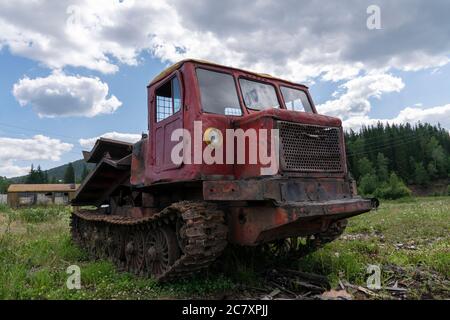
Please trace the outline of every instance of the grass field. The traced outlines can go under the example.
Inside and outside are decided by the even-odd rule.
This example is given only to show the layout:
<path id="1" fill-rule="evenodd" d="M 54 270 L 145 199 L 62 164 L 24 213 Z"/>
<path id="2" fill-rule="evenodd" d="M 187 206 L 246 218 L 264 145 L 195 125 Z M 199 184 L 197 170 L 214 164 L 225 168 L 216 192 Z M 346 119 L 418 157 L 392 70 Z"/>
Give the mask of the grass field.
<path id="1" fill-rule="evenodd" d="M 237 255 L 232 259 L 226 259 L 225 267 L 218 267 L 195 278 L 168 285 L 158 285 L 151 279 L 138 278 L 129 274 L 117 272 L 112 264 L 106 261 L 89 261 L 86 254 L 71 243 L 68 228 L 70 208 L 59 207 L 13 210 L 0 206 L 0 299 L 161 299 L 184 298 L 240 298 L 244 297 L 261 298 L 265 292 L 253 292 L 248 288 L 265 287 L 262 269 L 273 268 L 271 259 L 262 261 L 252 256 L 244 258 Z M 379 290 L 373 296 L 356 289 L 352 293 L 354 298 L 373 299 L 392 298 L 425 299 L 450 299 L 450 197 L 430 197 L 383 202 L 378 211 L 352 218 L 346 231 L 341 238 L 299 261 L 286 261 L 286 267 L 327 276 L 334 288 L 340 283 L 349 283 L 355 288 L 366 285 L 366 270 L 368 265 L 380 265 L 382 286 L 398 288 L 403 290 Z M 81 267 L 82 290 L 70 290 L 66 288 L 66 268 L 74 264 Z"/>

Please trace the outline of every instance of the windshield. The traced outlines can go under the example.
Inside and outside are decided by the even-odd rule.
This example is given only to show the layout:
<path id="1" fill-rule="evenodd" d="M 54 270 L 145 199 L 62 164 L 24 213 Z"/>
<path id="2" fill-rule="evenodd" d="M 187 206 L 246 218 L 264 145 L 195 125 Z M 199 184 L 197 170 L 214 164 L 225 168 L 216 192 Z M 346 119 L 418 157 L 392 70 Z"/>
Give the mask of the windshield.
<path id="1" fill-rule="evenodd" d="M 217 114 L 241 116 L 242 114 L 233 76 L 225 73 L 217 72 L 199 68 L 196 71 L 200 90 L 202 107 L 203 111 Z"/>
<path id="2" fill-rule="evenodd" d="M 304 91 L 287 87 L 281 86 L 281 90 L 285 104 L 287 109 L 295 111 L 307 112 L 312 113 L 312 108 L 307 96 Z"/>
<path id="3" fill-rule="evenodd" d="M 239 80 L 244 100 L 246 107 L 252 109 L 261 110 L 271 108 L 279 108 L 279 103 L 276 94 L 275 89 L 272 85 L 259 82 L 252 81 L 244 79 Z"/>

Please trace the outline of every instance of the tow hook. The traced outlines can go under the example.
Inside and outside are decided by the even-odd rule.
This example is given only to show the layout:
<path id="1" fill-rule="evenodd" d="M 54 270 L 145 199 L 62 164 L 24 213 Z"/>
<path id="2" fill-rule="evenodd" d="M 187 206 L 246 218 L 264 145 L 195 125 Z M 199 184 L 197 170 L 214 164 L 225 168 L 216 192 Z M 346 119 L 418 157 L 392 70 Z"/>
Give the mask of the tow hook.
<path id="1" fill-rule="evenodd" d="M 371 198 L 370 201 L 371 199 L 371 204 L 373 209 L 377 209 L 379 207 L 379 203 L 380 204 L 378 199 L 376 198 Z"/>

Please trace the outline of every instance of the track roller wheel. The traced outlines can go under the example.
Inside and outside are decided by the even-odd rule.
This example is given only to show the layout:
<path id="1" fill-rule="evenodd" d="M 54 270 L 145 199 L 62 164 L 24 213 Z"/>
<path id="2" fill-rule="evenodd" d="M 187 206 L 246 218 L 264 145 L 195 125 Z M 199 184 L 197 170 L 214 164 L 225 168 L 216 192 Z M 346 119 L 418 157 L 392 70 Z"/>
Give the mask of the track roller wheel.
<path id="1" fill-rule="evenodd" d="M 169 226 L 164 226 L 154 230 L 146 235 L 145 240 L 145 257 L 147 272 L 152 275 L 159 276 L 169 269 L 180 256 L 180 252 L 177 241 L 177 237 L 174 231 Z"/>
<path id="2" fill-rule="evenodd" d="M 144 271 L 145 258 L 144 247 L 144 240 L 142 232 L 136 230 L 128 236 L 126 241 L 125 248 L 126 270 L 137 275 L 142 275 Z"/>

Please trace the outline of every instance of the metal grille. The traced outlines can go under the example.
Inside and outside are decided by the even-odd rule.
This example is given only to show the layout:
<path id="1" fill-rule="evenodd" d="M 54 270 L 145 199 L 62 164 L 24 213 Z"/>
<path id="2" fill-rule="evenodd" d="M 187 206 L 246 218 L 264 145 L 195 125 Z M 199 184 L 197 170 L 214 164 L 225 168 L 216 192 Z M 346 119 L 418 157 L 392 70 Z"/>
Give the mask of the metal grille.
<path id="1" fill-rule="evenodd" d="M 289 122 L 279 121 L 280 145 L 280 151 L 282 169 L 289 171 L 322 172 L 340 172 L 344 171 L 343 162 L 341 156 L 341 132 L 340 128 L 332 127 L 326 127 L 300 124 Z"/>

